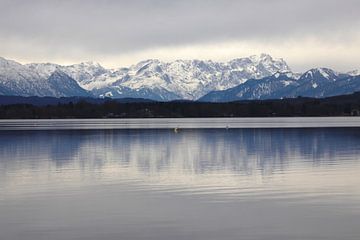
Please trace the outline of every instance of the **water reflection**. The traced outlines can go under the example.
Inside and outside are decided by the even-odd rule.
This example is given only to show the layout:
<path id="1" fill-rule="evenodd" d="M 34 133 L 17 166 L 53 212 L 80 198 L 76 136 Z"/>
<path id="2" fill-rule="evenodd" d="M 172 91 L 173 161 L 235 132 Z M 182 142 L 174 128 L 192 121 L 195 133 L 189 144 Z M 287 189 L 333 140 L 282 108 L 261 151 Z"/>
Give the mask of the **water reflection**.
<path id="1" fill-rule="evenodd" d="M 350 189 L 342 187 L 345 178 L 347 182 L 358 181 L 350 172 L 359 170 L 360 142 L 360 133 L 358 129 L 239 129 L 237 130 L 185 130 L 175 133 L 170 130 L 136 130 L 72 131 L 45 131 L 1 132 L 0 139 L 0 186 L 14 193 L 24 191 L 34 191 L 49 186 L 49 181 L 54 181 L 52 187 L 68 185 L 77 186 L 85 184 L 118 184 L 136 182 L 141 187 L 189 194 L 203 194 L 218 193 L 221 197 L 245 195 L 263 194 L 267 196 L 277 191 L 290 194 L 302 192 L 321 194 L 328 192 L 330 187 L 340 186 L 337 190 L 344 194 Z M 321 174 L 323 181 L 317 180 Z"/>
<path id="2" fill-rule="evenodd" d="M 0 132 L 0 239 L 37 240 L 41 239 L 64 240 L 70 239 L 111 240 L 119 239 L 154 240 L 183 239 L 210 240 L 230 240 L 243 239 L 272 240 L 307 239 L 317 240 L 326 239 L 335 240 L 339 239 L 358 240 L 360 236 L 358 225 L 360 218 L 360 131 L 355 129 L 259 129 L 225 130 L 184 130 L 177 133 L 167 130 L 16 131 Z"/>

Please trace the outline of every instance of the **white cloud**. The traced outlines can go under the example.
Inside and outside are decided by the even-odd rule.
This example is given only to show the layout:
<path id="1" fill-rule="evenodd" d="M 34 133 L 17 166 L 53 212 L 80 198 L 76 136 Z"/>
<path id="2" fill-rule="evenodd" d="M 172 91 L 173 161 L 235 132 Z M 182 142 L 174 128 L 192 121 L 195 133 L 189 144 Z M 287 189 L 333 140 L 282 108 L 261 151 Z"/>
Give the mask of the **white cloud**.
<path id="1" fill-rule="evenodd" d="M 85 49 L 79 48 L 65 51 L 65 54 L 56 50 L 42 46 L 37 46 L 33 43 L 26 45 L 12 41 L 12 47 L 7 46 L 8 53 L 3 57 L 10 57 L 23 63 L 48 61 L 63 64 L 69 64 L 92 60 L 99 62 L 105 66 L 113 68 L 128 66 L 144 59 L 154 58 L 166 61 L 172 61 L 178 59 L 196 59 L 220 61 L 226 61 L 236 58 L 249 56 L 254 54 L 267 53 L 271 54 L 274 58 L 284 58 L 293 70 L 301 72 L 314 67 L 329 67 L 339 71 L 349 71 L 355 69 L 360 69 L 360 37 L 353 35 L 351 41 L 346 43 L 339 41 L 332 41 L 324 39 L 308 38 L 289 39 L 281 41 L 271 41 L 267 42 L 254 40 L 250 41 L 227 41 L 216 43 L 178 45 L 152 48 L 136 51 L 132 51 L 122 54 L 112 54 L 90 53 Z M 2 52 L 7 52 L 2 48 Z"/>
<path id="2" fill-rule="evenodd" d="M 312 67 L 326 66 L 343 71 L 359 68 L 360 59 L 360 18 L 358 12 L 360 0 L 343 0 L 340 5 L 338 0 L 301 0 L 296 1 L 280 0 L 238 0 L 218 1 L 192 0 L 176 1 L 154 0 L 121 1 L 105 0 L 73 1 L 56 1 L 34 0 L 25 1 L 13 0 L 0 0 L 0 56 L 24 62 L 52 62 L 67 64 L 92 60 L 97 61 L 109 67 L 127 66 L 143 59 L 154 58 L 166 60 L 199 58 L 221 61 L 265 52 L 285 59 L 294 70 L 302 71 Z"/>

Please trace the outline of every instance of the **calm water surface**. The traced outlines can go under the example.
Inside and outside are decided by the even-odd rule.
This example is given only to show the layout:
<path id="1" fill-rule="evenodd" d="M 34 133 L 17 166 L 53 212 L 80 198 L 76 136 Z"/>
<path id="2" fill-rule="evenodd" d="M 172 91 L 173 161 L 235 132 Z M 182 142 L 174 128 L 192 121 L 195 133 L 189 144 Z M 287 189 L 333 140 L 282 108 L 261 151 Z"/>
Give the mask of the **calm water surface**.
<path id="1" fill-rule="evenodd" d="M 55 240 L 79 239 L 170 240 L 174 239 L 219 240 L 251 239 L 258 240 L 324 240 L 360 240 L 360 128 L 313 128 L 309 129 L 186 129 L 176 133 L 172 130 L 86 130 L 0 131 L 0 240 Z"/>

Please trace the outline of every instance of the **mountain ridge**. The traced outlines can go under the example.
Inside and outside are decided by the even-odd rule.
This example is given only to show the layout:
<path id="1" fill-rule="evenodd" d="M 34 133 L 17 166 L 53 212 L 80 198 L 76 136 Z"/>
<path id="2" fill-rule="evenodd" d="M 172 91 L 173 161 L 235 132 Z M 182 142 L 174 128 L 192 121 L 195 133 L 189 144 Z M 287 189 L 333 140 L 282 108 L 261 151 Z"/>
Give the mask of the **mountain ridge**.
<path id="1" fill-rule="evenodd" d="M 325 97 L 329 94 L 346 94 L 360 89 L 356 80 L 359 72 L 353 71 L 346 73 L 340 73 L 328 68 L 314 68 L 302 73 L 294 73 L 282 58 L 276 59 L 267 54 L 263 54 L 240 58 L 236 58 L 226 62 L 218 62 L 210 60 L 177 60 L 169 62 L 164 62 L 157 59 L 148 59 L 126 67 L 111 69 L 107 69 L 94 62 L 85 62 L 66 66 L 50 63 L 32 63 L 23 65 L 12 60 L 0 58 L 0 95 L 37 96 L 66 97 L 71 96 L 85 96 L 99 98 L 138 98 L 151 99 L 156 101 L 193 100 L 224 101 L 242 99 L 259 99 L 293 97 L 301 95 L 312 97 Z M 224 94 L 229 96 L 219 97 Z M 56 72 L 56 77 L 52 76 Z M 210 96 L 215 96 L 212 100 Z"/>
<path id="2" fill-rule="evenodd" d="M 256 81 L 250 80 L 233 88 L 221 91 L 212 91 L 200 98 L 199 101 L 206 102 L 220 102 L 244 100 L 256 100 L 275 99 L 303 97 L 319 98 L 328 97 L 346 94 L 350 94 L 354 92 L 360 91 L 360 75 L 354 76 L 347 74 L 339 73 L 327 68 L 315 68 L 307 71 L 297 79 L 291 77 L 285 74 L 280 74 L 281 78 L 281 83 L 279 80 L 279 76 L 276 74 Z"/>
<path id="3" fill-rule="evenodd" d="M 148 92 L 154 100 L 161 100 L 166 101 L 180 99 L 195 100 L 212 90 L 219 89 L 225 89 L 242 83 L 251 78 L 255 78 L 259 79 L 279 71 L 290 71 L 289 65 L 282 59 L 273 59 L 269 54 L 262 54 L 259 56 L 254 55 L 244 58 L 238 58 L 225 62 L 217 62 L 210 60 L 177 60 L 170 62 L 164 62 L 157 59 L 150 59 L 141 61 L 126 68 L 106 69 L 99 64 L 93 63 L 83 63 L 66 66 L 46 63 L 47 64 L 40 63 L 26 64 L 30 69 L 38 71 L 40 75 L 48 77 L 50 72 L 56 69 L 60 69 L 76 80 L 81 87 L 93 93 L 95 97 L 110 96 L 115 98 L 140 95 L 141 97 Z M 136 94 L 136 92 L 144 93 L 142 94 Z"/>

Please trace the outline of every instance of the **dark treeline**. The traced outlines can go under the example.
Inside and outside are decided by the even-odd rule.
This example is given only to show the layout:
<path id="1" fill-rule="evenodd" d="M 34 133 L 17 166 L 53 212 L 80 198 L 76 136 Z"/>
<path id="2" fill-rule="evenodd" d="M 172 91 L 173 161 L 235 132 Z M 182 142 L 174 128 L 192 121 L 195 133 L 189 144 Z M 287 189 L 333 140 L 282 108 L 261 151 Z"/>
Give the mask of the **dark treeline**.
<path id="1" fill-rule="evenodd" d="M 63 104 L 39 106 L 24 104 L 0 105 L 0 118 L 7 119 L 44 118 L 42 119 L 53 118 L 130 118 L 171 117 L 175 118 L 180 117 L 240 117 L 303 116 L 350 116 L 359 115 L 360 105 L 360 93 L 354 93 L 354 94 L 321 99 L 301 98 L 277 100 L 251 101 L 247 101 L 224 103 L 181 102 L 128 102 L 126 103 L 112 100 L 108 100 L 100 104 L 90 103 L 84 100 L 74 103 L 71 102 Z"/>

